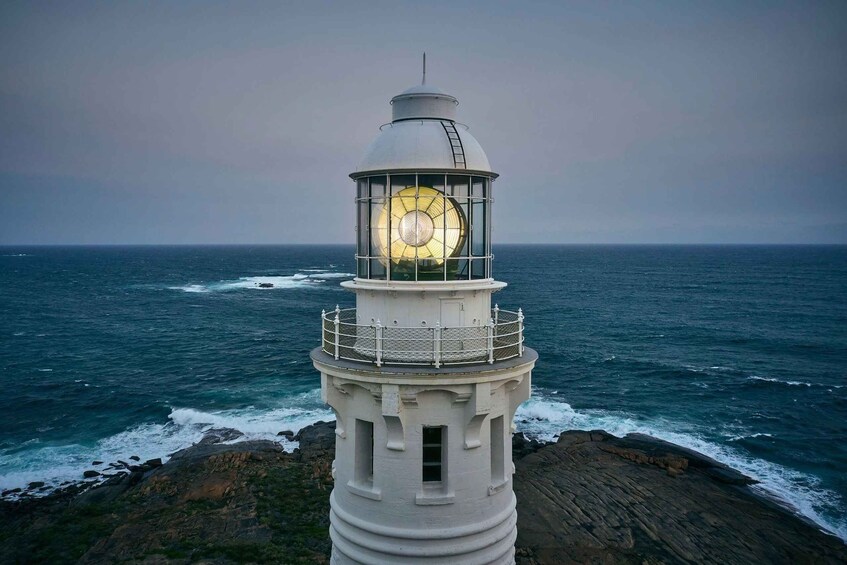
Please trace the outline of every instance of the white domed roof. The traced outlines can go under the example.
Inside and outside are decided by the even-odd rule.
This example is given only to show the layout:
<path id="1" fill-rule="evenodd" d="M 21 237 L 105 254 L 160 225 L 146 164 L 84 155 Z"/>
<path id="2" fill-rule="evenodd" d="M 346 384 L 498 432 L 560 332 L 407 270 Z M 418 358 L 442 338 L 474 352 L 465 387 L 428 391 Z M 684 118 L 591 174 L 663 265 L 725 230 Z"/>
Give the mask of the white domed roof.
<path id="1" fill-rule="evenodd" d="M 450 140 L 440 120 L 403 120 L 386 125 L 368 149 L 356 172 L 398 169 L 457 169 Z M 463 126 L 454 126 L 462 145 L 467 170 L 490 172 L 491 168 L 485 152 L 475 138 Z"/>
<path id="2" fill-rule="evenodd" d="M 455 124 L 455 109 L 458 103 L 456 98 L 431 85 L 417 85 L 406 90 L 391 99 L 393 118 L 392 123 L 383 126 L 379 135 L 370 146 L 354 175 L 365 172 L 401 169 L 452 169 L 491 172 L 490 164 L 481 146 L 465 127 Z M 457 136 L 460 143 L 455 142 Z"/>
<path id="3" fill-rule="evenodd" d="M 422 85 L 416 85 L 409 88 L 402 92 L 398 97 L 401 96 L 411 94 L 423 94 L 444 95 L 445 93 L 440 89 L 431 85 L 420 84 Z"/>

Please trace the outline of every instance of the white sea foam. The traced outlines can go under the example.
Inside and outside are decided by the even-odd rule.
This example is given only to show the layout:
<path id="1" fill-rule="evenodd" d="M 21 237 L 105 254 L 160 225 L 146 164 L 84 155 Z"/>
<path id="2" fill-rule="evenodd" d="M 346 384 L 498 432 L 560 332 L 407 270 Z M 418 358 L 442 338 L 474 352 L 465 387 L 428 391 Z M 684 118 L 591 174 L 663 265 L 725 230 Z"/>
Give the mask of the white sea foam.
<path id="1" fill-rule="evenodd" d="M 752 433 L 754 434 L 734 436 L 728 439 L 728 441 L 732 442 L 741 440 L 746 439 L 753 439 L 761 437 L 767 437 L 772 439 L 773 435 L 769 433 Z"/>
<path id="2" fill-rule="evenodd" d="M 32 481 L 42 481 L 54 487 L 65 481 L 80 481 L 84 470 L 103 468 L 91 464 L 96 460 L 108 463 L 120 460 L 128 461 L 131 455 L 137 455 L 142 461 L 153 458 L 167 460 L 170 454 L 196 443 L 212 428 L 233 428 L 245 434 L 233 442 L 261 439 L 279 442 L 288 452 L 298 444 L 276 434 L 286 429 L 295 432 L 316 421 L 334 419 L 333 411 L 320 407 L 319 390 L 288 398 L 281 406 L 265 409 L 248 408 L 217 411 L 204 411 L 191 408 L 172 408 L 167 422 L 142 424 L 105 438 L 92 445 L 75 444 L 58 446 L 43 445 L 41 441 L 32 441 L 17 447 L 12 454 L 0 452 L 0 490 L 24 488 Z"/>
<path id="3" fill-rule="evenodd" d="M 11 254 L 1 255 L 4 257 L 28 257 L 32 255 L 20 253 L 22 254 Z"/>
<path id="4" fill-rule="evenodd" d="M 309 278 L 316 279 L 324 279 L 347 278 L 351 278 L 356 276 L 355 274 L 351 273 L 325 272 L 324 273 L 320 273 L 309 275 Z"/>
<path id="5" fill-rule="evenodd" d="M 322 284 L 331 279 L 353 278 L 355 275 L 351 273 L 329 272 L 331 271 L 306 269 L 305 272 L 292 275 L 269 275 L 241 277 L 237 279 L 220 281 L 212 283 L 193 283 L 184 285 L 167 287 L 170 289 L 191 293 L 206 293 L 249 289 L 254 290 L 281 290 L 312 287 Z"/>
<path id="6" fill-rule="evenodd" d="M 824 514 L 843 515 L 843 502 L 836 493 L 822 488 L 817 477 L 787 468 L 752 456 L 740 449 L 723 445 L 704 439 L 706 430 L 690 424 L 657 418 L 647 419 L 619 412 L 600 410 L 576 411 L 568 404 L 534 391 L 533 397 L 519 408 L 515 417 L 517 430 L 546 441 L 553 441 L 559 431 L 573 429 L 601 429 L 620 437 L 630 433 L 646 434 L 702 453 L 761 482 L 756 488 L 787 503 L 800 513 L 847 541 L 847 519 L 828 519 Z"/>
<path id="7" fill-rule="evenodd" d="M 843 385 L 834 385 L 820 384 L 798 381 L 786 381 L 774 378 L 755 376 L 750 376 L 746 378 L 749 380 L 767 382 L 782 384 L 788 386 L 798 386 L 809 387 L 818 386 L 830 388 L 842 388 Z"/>

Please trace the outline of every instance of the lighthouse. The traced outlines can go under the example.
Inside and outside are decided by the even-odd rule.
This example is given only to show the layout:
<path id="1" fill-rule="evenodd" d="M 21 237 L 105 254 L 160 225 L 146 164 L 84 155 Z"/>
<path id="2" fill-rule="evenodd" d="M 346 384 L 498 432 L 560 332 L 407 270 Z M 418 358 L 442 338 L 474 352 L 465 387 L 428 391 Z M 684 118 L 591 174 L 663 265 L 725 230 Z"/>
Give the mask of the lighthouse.
<path id="1" fill-rule="evenodd" d="M 320 372 L 322 397 L 337 417 L 330 520 L 333 564 L 449 563 L 454 564 L 514 563 L 516 519 L 511 440 L 515 410 L 530 396 L 531 371 L 538 355 L 524 345 L 524 315 L 520 308 L 499 308 L 491 296 L 507 284 L 494 279 L 491 231 L 494 173 L 480 144 L 456 118 L 458 99 L 428 84 L 424 82 L 391 98 L 392 121 L 382 127 L 352 177 L 355 189 L 356 225 L 356 278 L 341 284 L 356 296 L 355 309 L 329 308 L 322 313 L 322 344 L 310 353 L 315 367 Z"/>

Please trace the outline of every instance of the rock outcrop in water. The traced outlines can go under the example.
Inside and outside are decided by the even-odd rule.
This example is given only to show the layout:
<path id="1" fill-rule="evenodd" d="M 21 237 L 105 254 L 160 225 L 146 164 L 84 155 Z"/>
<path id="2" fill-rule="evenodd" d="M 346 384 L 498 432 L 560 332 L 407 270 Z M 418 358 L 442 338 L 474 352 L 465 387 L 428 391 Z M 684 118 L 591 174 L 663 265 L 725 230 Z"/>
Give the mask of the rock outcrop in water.
<path id="1" fill-rule="evenodd" d="M 47 497 L 0 502 L 0 562 L 159 563 L 328 563 L 330 545 L 328 534 L 329 493 L 332 487 L 331 464 L 334 454 L 334 422 L 311 425 L 297 434 L 301 449 L 286 454 L 275 442 L 261 441 L 221 444 L 219 436 L 176 453 L 165 465 L 144 465 L 79 494 L 84 487 L 74 485 Z M 614 437 L 602 432 L 566 432 L 556 444 L 542 444 L 517 435 L 513 439 L 519 519 L 517 558 L 520 564 L 573 563 L 779 562 L 804 563 L 847 563 L 847 546 L 776 504 L 752 494 L 745 476 L 701 455 L 645 436 Z"/>

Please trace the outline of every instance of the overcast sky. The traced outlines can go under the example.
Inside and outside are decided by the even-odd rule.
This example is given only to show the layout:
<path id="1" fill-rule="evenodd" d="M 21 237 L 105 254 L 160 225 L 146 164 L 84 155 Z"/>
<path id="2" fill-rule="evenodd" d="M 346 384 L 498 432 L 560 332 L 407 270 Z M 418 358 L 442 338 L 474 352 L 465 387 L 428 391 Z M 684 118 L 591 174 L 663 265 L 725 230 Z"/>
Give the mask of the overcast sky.
<path id="1" fill-rule="evenodd" d="M 501 177 L 495 185 L 495 242 L 681 242 L 847 242 L 847 2 L 732 2 L 444 2 L 402 3 L 236 2 L 3 2 L 0 6 L 0 243 L 353 243 L 353 182 L 348 178 L 381 124 L 390 120 L 389 98 L 420 81 L 420 52 L 428 53 L 428 82 L 459 98 L 459 120 L 468 124 Z"/>

